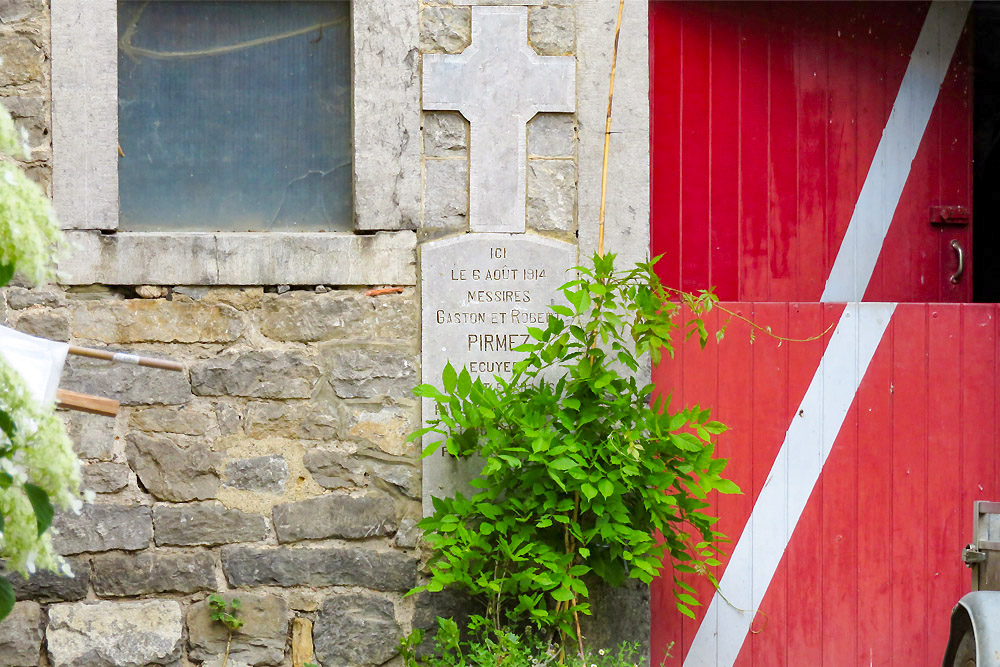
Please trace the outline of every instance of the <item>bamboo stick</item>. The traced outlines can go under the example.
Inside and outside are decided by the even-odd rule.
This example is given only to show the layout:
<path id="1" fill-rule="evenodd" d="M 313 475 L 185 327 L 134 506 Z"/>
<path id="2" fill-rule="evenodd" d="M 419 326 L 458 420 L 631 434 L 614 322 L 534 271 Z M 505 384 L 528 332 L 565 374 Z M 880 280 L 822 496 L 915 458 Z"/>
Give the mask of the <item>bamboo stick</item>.
<path id="1" fill-rule="evenodd" d="M 70 345 L 68 354 L 118 363 L 122 363 L 179 372 L 184 372 L 184 366 L 179 362 L 139 356 L 131 354 L 86 348 Z"/>
<path id="2" fill-rule="evenodd" d="M 56 403 L 58 407 L 103 416 L 116 417 L 120 403 L 116 400 L 62 389 L 57 389 Z"/>
<path id="3" fill-rule="evenodd" d="M 625 0 L 620 0 L 618 11 L 614 45 L 613 49 L 605 132 L 602 168 L 601 191 L 599 222 L 598 255 L 604 257 L 605 220 L 607 183 L 612 115 L 612 106 L 615 80 L 616 64 L 619 46 L 619 40 L 622 22 L 622 15 Z"/>

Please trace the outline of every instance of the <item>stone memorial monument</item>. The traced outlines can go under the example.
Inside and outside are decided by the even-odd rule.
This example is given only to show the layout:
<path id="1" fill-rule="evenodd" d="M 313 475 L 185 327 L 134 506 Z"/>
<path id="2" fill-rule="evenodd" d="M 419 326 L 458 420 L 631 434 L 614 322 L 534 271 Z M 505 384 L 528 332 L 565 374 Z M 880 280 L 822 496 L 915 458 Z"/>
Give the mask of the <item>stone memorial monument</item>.
<path id="1" fill-rule="evenodd" d="M 471 122 L 469 234 L 426 243 L 421 246 L 422 352 L 422 381 L 440 386 L 442 372 L 447 362 L 489 382 L 494 375 L 508 376 L 520 354 L 513 350 L 528 341 L 527 326 L 545 326 L 550 305 L 556 302 L 559 286 L 568 280 L 567 270 L 577 263 L 576 245 L 525 233 L 526 123 L 539 111 L 575 111 L 575 58 L 571 56 L 538 56 L 527 43 L 527 7 L 473 7 L 471 45 L 460 55 L 425 55 L 423 65 L 423 106 L 429 110 L 458 110 Z M 431 496 L 450 496 L 479 472 L 478 462 L 457 460 L 443 451 L 423 459 L 423 514 L 432 512 Z M 433 402 L 425 398 L 422 407 L 425 421 L 432 413 Z M 425 446 L 435 440 L 434 434 L 425 435 Z"/>

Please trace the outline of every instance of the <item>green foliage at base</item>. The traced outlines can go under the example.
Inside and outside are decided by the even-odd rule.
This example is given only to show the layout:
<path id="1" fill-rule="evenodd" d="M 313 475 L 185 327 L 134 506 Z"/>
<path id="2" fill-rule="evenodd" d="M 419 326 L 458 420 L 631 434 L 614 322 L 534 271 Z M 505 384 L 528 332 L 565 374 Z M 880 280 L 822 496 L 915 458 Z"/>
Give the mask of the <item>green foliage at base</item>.
<path id="1" fill-rule="evenodd" d="M 529 623 L 575 635 L 574 615 L 590 613 L 585 576 L 594 575 L 615 586 L 632 577 L 647 583 L 660 574 L 665 558 L 674 560 L 676 606 L 687 615 L 698 602 L 680 573 L 711 573 L 723 536 L 712 528 L 717 519 L 706 513 L 709 492 L 738 493 L 738 486 L 721 476 L 727 461 L 715 458 L 712 438 L 726 429 L 699 406 L 671 411 L 666 398 L 635 379 L 649 358 L 656 364 L 664 351 L 672 355 L 674 336 L 697 336 L 703 346 L 709 337 L 701 317 L 716 301 L 708 292 L 671 301 L 649 262 L 618 272 L 611 254 L 576 268 L 579 277 L 561 287 L 567 305 L 552 305 L 546 328 L 528 328 L 533 342 L 518 348 L 525 355 L 510 379 L 474 380 L 466 369 L 445 368 L 440 389 L 425 383 L 415 392 L 434 401 L 438 415 L 412 437 L 433 433 L 441 436 L 425 449 L 425 456 L 445 447 L 453 457 L 478 457 L 483 466 L 472 497 L 434 498 L 434 513 L 418 524 L 432 549 L 429 584 L 416 590 L 438 591 L 453 585 L 481 599 L 494 628 Z"/>

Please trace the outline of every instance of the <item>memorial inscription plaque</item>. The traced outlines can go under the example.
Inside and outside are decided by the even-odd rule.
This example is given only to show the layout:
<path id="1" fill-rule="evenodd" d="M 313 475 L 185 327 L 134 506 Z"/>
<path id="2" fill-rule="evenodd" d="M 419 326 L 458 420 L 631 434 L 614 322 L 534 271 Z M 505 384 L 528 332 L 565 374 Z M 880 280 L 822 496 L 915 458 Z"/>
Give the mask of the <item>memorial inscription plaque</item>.
<path id="1" fill-rule="evenodd" d="M 467 367 L 472 377 L 490 381 L 494 375 L 510 376 L 513 364 L 524 355 L 512 350 L 529 341 L 527 326 L 544 327 L 549 313 L 548 307 L 562 298 L 557 288 L 571 279 L 567 270 L 577 264 L 577 247 L 572 244 L 522 234 L 478 233 L 424 244 L 421 249 L 422 311 L 422 381 L 440 388 L 443 368 L 450 361 L 457 371 Z M 423 513 L 433 512 L 431 496 L 446 497 L 468 487 L 468 481 L 481 470 L 477 462 L 461 462 L 442 451 L 423 459 Z M 434 402 L 423 398 L 422 410 L 425 420 L 433 414 Z M 435 434 L 427 434 L 424 440 L 424 447 L 434 441 Z"/>

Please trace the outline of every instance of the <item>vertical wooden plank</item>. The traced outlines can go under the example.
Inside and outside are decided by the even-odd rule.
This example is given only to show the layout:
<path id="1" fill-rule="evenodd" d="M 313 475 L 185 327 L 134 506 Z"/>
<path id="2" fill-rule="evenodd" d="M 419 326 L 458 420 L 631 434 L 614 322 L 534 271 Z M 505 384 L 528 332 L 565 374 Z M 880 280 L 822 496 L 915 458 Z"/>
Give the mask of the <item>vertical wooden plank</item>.
<path id="1" fill-rule="evenodd" d="M 716 3 L 713 8 L 711 47 L 711 72 L 710 93 L 711 97 L 710 216 L 711 283 L 716 289 L 716 293 L 722 300 L 734 300 L 738 298 L 739 266 L 739 211 L 738 207 L 739 163 L 738 157 L 740 101 L 739 96 L 740 53 L 739 5 Z"/>
<path id="2" fill-rule="evenodd" d="M 751 468 L 752 494 L 755 501 L 770 473 L 786 432 L 793 408 L 788 408 L 788 346 L 770 337 L 757 334 L 754 345 L 754 364 L 751 390 L 753 394 L 753 445 Z M 783 560 L 775 572 L 761 606 L 768 619 L 762 631 L 751 635 L 743 647 L 743 654 L 751 650 L 752 662 L 739 664 L 752 664 L 759 667 L 776 664 L 786 664 L 787 630 L 786 595 L 787 565 Z M 788 336 L 788 303 L 757 303 L 755 307 L 755 322 L 779 335 Z M 755 529 L 754 549 L 767 549 L 769 540 L 784 538 L 785 533 L 772 535 Z M 766 582 L 754 571 L 753 576 L 755 595 L 759 595 Z M 785 475 L 787 470 L 776 470 L 774 474 Z"/>
<path id="3" fill-rule="evenodd" d="M 929 660 L 946 645 L 950 624 L 950 610 L 957 600 L 966 576 L 957 556 L 962 545 L 962 521 L 968 521 L 968 511 L 962 511 L 961 476 L 961 457 L 962 445 L 959 425 L 962 421 L 961 407 L 962 375 L 962 315 L 960 305 L 929 305 L 928 336 L 928 373 L 929 403 L 927 409 L 927 470 L 926 503 L 927 569 L 921 575 L 929 582 L 926 611 Z"/>
<path id="4" fill-rule="evenodd" d="M 768 215 L 770 290 L 767 298 L 772 301 L 789 301 L 795 299 L 799 276 L 798 256 L 799 240 L 797 222 L 797 189 L 796 174 L 798 149 L 797 98 L 794 53 L 797 43 L 796 34 L 801 28 L 796 24 L 803 10 L 810 11 L 809 5 L 792 4 L 773 8 L 770 19 L 769 64 L 768 155 Z"/>
<path id="5" fill-rule="evenodd" d="M 961 516 L 959 524 L 963 545 L 972 539 L 971 514 L 975 500 L 993 500 L 1000 489 L 997 484 L 996 444 L 1000 441 L 1000 402 L 1000 394 L 997 390 L 997 361 L 1000 357 L 1000 338 L 997 334 L 998 306 L 994 304 L 969 304 L 962 308 L 962 362 L 958 373 L 962 376 L 961 391 L 961 420 L 957 426 L 962 441 L 961 462 L 962 477 Z M 963 583 L 967 587 L 970 581 L 967 575 Z"/>
<path id="6" fill-rule="evenodd" d="M 681 101 L 681 152 L 682 168 L 680 189 L 682 230 L 681 239 L 682 266 L 681 285 L 684 290 L 693 291 L 704 288 L 710 284 L 709 196 L 709 150 L 711 126 L 711 117 L 709 108 L 711 17 L 710 5 L 694 3 L 686 6 L 683 22 Z"/>
<path id="7" fill-rule="evenodd" d="M 927 305 L 901 304 L 896 310 L 893 343 L 894 359 L 892 387 L 893 395 L 892 429 L 893 444 L 892 461 L 893 513 L 890 530 L 892 570 L 892 652 L 894 664 L 927 664 L 927 640 L 924 620 L 927 606 L 927 580 L 913 574 L 926 572 L 925 499 L 927 478 L 926 461 L 927 423 Z"/>
<path id="8" fill-rule="evenodd" d="M 897 326 L 894 318 L 887 329 L 858 391 L 858 440 L 856 513 L 864 520 L 858 521 L 857 576 L 857 592 L 859 604 L 856 657 L 852 664 L 879 667 L 892 666 L 892 567 L 890 534 L 895 508 L 892 480 L 892 464 L 895 445 L 892 429 L 893 399 L 892 373 L 893 349 Z"/>
<path id="9" fill-rule="evenodd" d="M 765 300 L 769 299 L 768 268 L 767 156 L 768 140 L 768 34 L 767 29 L 770 13 L 768 4 L 748 3 L 741 6 L 742 12 L 740 54 L 740 82 L 739 97 L 741 104 L 739 159 L 740 163 L 740 272 L 740 301 Z"/>
<path id="10" fill-rule="evenodd" d="M 650 133 L 651 137 L 650 172 L 650 231 L 652 256 L 665 255 L 656 268 L 661 280 L 668 286 L 680 287 L 680 244 L 681 226 L 679 185 L 681 177 L 680 141 L 681 37 L 681 8 L 674 3 L 650 2 L 649 13 L 650 95 Z"/>
<path id="11" fill-rule="evenodd" d="M 823 549 L 822 532 L 825 509 L 821 499 L 824 482 L 821 476 L 801 516 L 785 554 L 788 572 L 787 589 L 789 613 L 787 619 L 787 665 L 822 665 L 821 631 L 823 622 L 821 596 Z M 825 347 L 825 340 L 821 338 L 812 342 L 788 342 L 789 386 L 788 408 L 793 412 L 792 421 L 801 417 L 795 412 L 817 369 Z M 828 307 L 818 304 L 793 304 L 790 309 L 789 338 L 808 338 L 822 333 L 826 327 Z M 804 442 L 789 452 L 789 466 L 791 470 L 820 470 L 819 443 L 819 431 L 809 434 L 813 442 Z M 816 454 L 804 460 L 800 451 L 811 450 Z M 838 313 L 835 308 L 830 315 L 836 320 Z"/>

